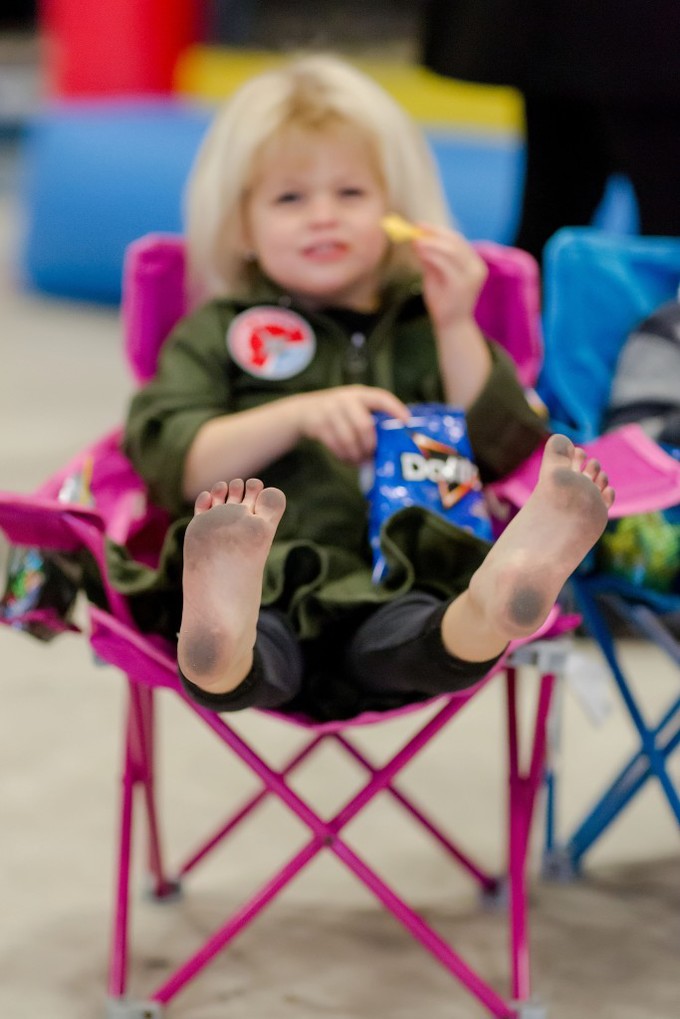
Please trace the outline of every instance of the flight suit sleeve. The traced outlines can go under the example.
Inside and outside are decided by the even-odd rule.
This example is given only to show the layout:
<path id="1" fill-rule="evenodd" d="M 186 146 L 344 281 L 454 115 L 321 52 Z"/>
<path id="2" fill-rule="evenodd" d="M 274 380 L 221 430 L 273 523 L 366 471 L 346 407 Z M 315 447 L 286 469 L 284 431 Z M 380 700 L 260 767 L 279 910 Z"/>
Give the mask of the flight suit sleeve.
<path id="1" fill-rule="evenodd" d="M 229 361 L 225 344 L 226 317 L 213 305 L 208 305 L 181 322 L 170 335 L 161 353 L 157 375 L 132 398 L 124 431 L 123 449 L 147 485 L 151 499 L 174 515 L 186 513 L 187 505 L 182 494 L 182 480 L 187 453 L 199 429 L 208 421 L 231 410 L 231 388 L 229 382 Z"/>
<path id="2" fill-rule="evenodd" d="M 492 367 L 485 386 L 466 414 L 468 433 L 482 481 L 488 483 L 508 475 L 533 452 L 544 444 L 550 433 L 547 423 L 532 409 L 528 402 L 512 361 L 505 351 L 491 341 Z"/>

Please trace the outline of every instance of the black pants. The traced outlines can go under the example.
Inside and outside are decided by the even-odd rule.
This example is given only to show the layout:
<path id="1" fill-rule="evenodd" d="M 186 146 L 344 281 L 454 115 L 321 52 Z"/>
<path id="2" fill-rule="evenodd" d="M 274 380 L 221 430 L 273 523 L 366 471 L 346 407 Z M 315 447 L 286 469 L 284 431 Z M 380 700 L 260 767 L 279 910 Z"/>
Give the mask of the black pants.
<path id="1" fill-rule="evenodd" d="M 491 668 L 500 656 L 481 662 L 464 661 L 448 653 L 441 640 L 440 623 L 448 604 L 424 592 L 413 592 L 377 609 L 340 643 L 336 640 L 328 642 L 327 667 L 331 674 L 340 669 L 357 695 L 357 704 L 378 709 L 464 689 L 478 682 Z M 203 706 L 218 711 L 235 711 L 250 707 L 273 708 L 288 705 L 300 698 L 311 668 L 308 657 L 283 616 L 275 611 L 264 609 L 260 614 L 255 651 L 255 661 L 251 672 L 235 690 L 224 694 L 211 694 L 203 691 L 180 674 L 185 689 L 193 699 Z M 330 707 L 326 716 L 334 717 Z M 318 658 L 318 644 L 313 657 Z M 342 710 L 337 717 L 346 717 Z"/>
<path id="2" fill-rule="evenodd" d="M 583 101 L 575 99 L 526 95 L 525 100 L 527 162 L 521 222 L 515 244 L 540 259 L 545 242 L 561 227 L 589 225 L 602 197 L 607 180 L 612 173 L 628 175 L 635 190 L 639 210 L 641 235 L 680 236 L 680 198 L 677 190 L 680 177 L 680 105 L 676 103 L 642 103 L 638 105 Z"/>

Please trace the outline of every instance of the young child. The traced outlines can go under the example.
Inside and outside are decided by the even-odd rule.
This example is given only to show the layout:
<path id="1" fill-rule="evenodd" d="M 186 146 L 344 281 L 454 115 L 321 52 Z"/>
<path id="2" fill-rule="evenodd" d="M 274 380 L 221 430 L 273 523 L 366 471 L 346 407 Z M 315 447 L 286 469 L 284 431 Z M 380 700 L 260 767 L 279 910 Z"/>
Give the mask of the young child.
<path id="1" fill-rule="evenodd" d="M 178 588 L 180 547 L 183 539 L 182 601 L 178 648 L 179 673 L 189 694 L 203 705 L 224 712 L 252 706 L 302 708 L 318 718 L 345 717 L 467 687 L 482 678 L 513 638 L 531 634 L 544 621 L 566 579 L 602 532 L 614 497 L 605 474 L 564 436 L 551 436 L 527 403 L 508 357 L 477 328 L 472 314 L 485 277 L 485 264 L 463 237 L 448 226 L 444 200 L 426 143 L 404 112 L 373 82 L 335 57 L 302 58 L 247 82 L 217 116 L 195 163 L 188 188 L 187 239 L 192 298 L 203 304 L 180 323 L 164 347 L 157 377 L 133 398 L 124 447 L 156 500 L 180 519 L 169 537 L 159 571 L 140 586 L 168 597 Z M 373 585 L 360 466 L 371 459 L 377 441 L 373 411 L 408 421 L 410 404 L 434 401 L 463 408 L 480 475 L 485 482 L 506 474 L 548 438 L 537 490 L 492 548 L 423 509 L 397 513 L 384 529 L 383 543 L 391 569 L 384 583 Z M 399 245 L 390 242 L 380 221 L 394 212 L 418 224 L 415 239 Z"/>

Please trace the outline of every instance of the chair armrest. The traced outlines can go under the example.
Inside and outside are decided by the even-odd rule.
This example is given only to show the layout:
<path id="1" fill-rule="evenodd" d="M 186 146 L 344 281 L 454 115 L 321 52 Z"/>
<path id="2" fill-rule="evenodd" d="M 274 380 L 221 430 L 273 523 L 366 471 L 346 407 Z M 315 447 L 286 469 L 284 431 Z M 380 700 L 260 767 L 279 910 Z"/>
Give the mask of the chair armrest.
<path id="1" fill-rule="evenodd" d="M 634 423 L 612 431 L 582 445 L 588 456 L 598 459 L 609 476 L 610 483 L 616 491 L 616 498 L 609 514 L 611 519 L 665 509 L 680 503 L 680 464 L 668 455 Z M 542 454 L 539 450 L 509 476 L 489 486 L 500 500 L 518 508 L 526 502 L 537 482 Z"/>

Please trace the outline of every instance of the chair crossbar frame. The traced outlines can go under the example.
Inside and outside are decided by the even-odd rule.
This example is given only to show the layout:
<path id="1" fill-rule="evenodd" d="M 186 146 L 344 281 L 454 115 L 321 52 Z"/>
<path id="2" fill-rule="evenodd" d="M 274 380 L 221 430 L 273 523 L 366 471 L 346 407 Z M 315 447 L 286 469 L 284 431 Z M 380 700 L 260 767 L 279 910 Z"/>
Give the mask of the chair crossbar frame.
<path id="1" fill-rule="evenodd" d="M 323 739 L 317 734 L 279 770 L 273 769 L 222 717 L 186 699 L 177 682 L 173 660 L 152 651 L 151 667 L 157 669 L 160 661 L 172 674 L 172 683 L 191 711 L 259 777 L 264 786 L 185 861 L 178 873 L 187 874 L 270 794 L 274 794 L 312 833 L 308 841 L 148 997 L 152 1009 L 165 1006 L 281 892 L 323 849 L 329 849 L 436 960 L 498 1019 L 522 1015 L 521 1008 L 531 997 L 526 889 L 528 838 L 538 790 L 542 786 L 547 722 L 555 680 L 555 674 L 542 674 L 526 768 L 522 769 L 518 713 L 516 668 L 504 663 L 507 693 L 509 853 L 508 858 L 510 957 L 512 995 L 509 1001 L 490 986 L 440 934 L 380 877 L 372 867 L 341 837 L 341 832 L 380 791 L 389 792 L 431 833 L 487 892 L 496 889 L 499 881 L 478 867 L 426 817 L 414 803 L 392 784 L 395 778 L 467 702 L 468 696 L 447 695 L 442 706 L 382 767 L 372 764 L 344 733 L 332 733 L 336 742 L 369 772 L 368 780 L 331 819 L 324 820 L 286 781 Z M 109 995 L 114 1005 L 126 1000 L 134 794 L 140 788 L 147 822 L 148 860 L 158 898 L 169 896 L 178 885 L 165 874 L 154 790 L 153 745 L 155 687 L 128 673 L 129 697 L 120 807 L 121 817 L 118 873 L 109 972 Z M 121 633 L 120 622 L 93 608 L 92 644 L 96 652 L 99 641 Z M 107 660 L 118 665 L 109 642 Z"/>
<path id="2" fill-rule="evenodd" d="M 482 870 L 473 860 L 448 838 L 434 822 L 408 797 L 400 790 L 390 783 L 385 786 L 385 791 L 391 794 L 393 798 L 403 806 L 435 840 L 439 842 L 445 851 L 457 860 L 460 866 L 470 874 L 480 885 L 487 894 L 496 893 L 499 889 L 499 881 L 497 877 Z M 376 774 L 376 768 L 352 742 L 349 738 L 336 732 L 335 739 L 357 762 L 361 764 L 372 774 Z"/>

